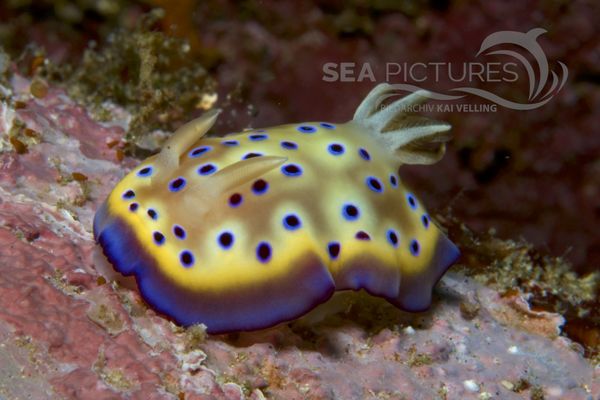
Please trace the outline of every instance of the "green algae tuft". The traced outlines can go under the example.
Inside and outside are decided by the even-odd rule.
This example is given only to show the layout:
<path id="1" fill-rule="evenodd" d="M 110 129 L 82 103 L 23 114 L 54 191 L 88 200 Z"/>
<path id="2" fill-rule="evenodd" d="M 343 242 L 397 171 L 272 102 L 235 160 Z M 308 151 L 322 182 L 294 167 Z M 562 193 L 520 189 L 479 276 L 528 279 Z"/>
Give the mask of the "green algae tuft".
<path id="1" fill-rule="evenodd" d="M 100 45 L 91 44 L 85 51 L 79 64 L 65 67 L 52 64 L 46 67 L 45 74 L 64 85 L 71 97 L 87 105 L 99 120 L 110 119 L 110 103 L 117 104 L 127 109 L 133 115 L 125 138 L 129 151 L 133 152 L 146 133 L 155 129 L 172 130 L 184 120 L 188 120 L 197 108 L 208 108 L 203 99 L 214 92 L 216 84 L 203 67 L 189 55 L 190 49 L 186 41 L 178 38 L 171 37 L 153 28 L 163 16 L 162 11 L 157 9 L 143 16 L 132 30 L 121 28 L 109 35 L 104 43 Z"/>

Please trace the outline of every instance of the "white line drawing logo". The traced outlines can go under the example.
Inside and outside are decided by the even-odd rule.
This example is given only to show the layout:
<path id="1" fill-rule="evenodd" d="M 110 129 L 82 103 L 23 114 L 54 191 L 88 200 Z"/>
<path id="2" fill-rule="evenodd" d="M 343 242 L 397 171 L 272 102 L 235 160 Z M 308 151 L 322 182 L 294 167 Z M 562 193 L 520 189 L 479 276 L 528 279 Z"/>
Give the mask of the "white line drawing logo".
<path id="1" fill-rule="evenodd" d="M 552 99 L 553 95 L 562 89 L 568 77 L 568 71 L 566 65 L 559 60 L 558 64 L 561 69 L 560 76 L 554 71 L 550 71 L 545 53 L 537 41 L 538 37 L 547 31 L 541 28 L 535 28 L 526 33 L 515 31 L 503 31 L 492 33 L 484 39 L 476 56 L 485 55 L 504 55 L 511 56 L 520 62 L 526 70 L 529 82 L 529 90 L 528 103 L 519 103 L 501 97 L 486 90 L 469 87 L 461 87 L 450 89 L 451 92 L 460 92 L 475 95 L 507 108 L 518 110 L 530 110 L 538 108 L 544 105 Z M 493 47 L 505 44 L 511 44 L 519 46 L 528 51 L 535 60 L 538 76 L 536 81 L 536 72 L 533 65 L 527 58 L 517 51 L 504 49 L 489 51 Z M 463 98 L 467 95 L 450 95 L 429 91 L 429 97 L 439 100 L 454 100 Z M 414 92 L 423 88 L 409 84 L 393 84 L 396 89 Z M 542 93 L 548 82 L 549 72 L 551 73 L 551 82 L 546 91 Z"/>

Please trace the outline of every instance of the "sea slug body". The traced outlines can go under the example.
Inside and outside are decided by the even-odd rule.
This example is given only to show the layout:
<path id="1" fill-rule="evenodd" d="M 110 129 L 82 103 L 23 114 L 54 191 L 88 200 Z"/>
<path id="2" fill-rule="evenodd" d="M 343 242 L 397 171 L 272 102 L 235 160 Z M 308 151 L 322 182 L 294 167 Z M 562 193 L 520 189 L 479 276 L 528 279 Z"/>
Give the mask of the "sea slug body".
<path id="1" fill-rule="evenodd" d="M 358 108 L 352 120 L 346 123 L 312 122 L 284 125 L 230 135 L 224 138 L 204 137 L 219 115 L 214 110 L 180 128 L 165 144 L 161 152 L 144 161 L 120 181 L 97 212 L 94 222 L 94 236 L 115 270 L 126 276 L 134 276 L 142 296 L 151 307 L 182 325 L 205 323 L 209 334 L 260 329 L 299 317 L 330 298 L 335 291 L 363 289 L 407 311 L 422 311 L 430 305 L 432 288 L 458 256 L 458 250 L 439 230 L 417 197 L 404 186 L 397 173 L 402 164 L 431 164 L 443 157 L 450 125 L 403 112 L 427 99 L 427 92 L 419 91 L 381 107 L 394 92 L 393 85 L 381 84 L 373 89 Z"/>

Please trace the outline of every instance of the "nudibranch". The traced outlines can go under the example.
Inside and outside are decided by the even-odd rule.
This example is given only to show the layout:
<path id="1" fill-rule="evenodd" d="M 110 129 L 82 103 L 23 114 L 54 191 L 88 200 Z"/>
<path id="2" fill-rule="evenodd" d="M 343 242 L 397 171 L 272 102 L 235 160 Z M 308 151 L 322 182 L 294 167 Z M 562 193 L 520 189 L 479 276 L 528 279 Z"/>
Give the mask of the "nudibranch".
<path id="1" fill-rule="evenodd" d="M 401 164 L 431 164 L 443 157 L 450 125 L 409 113 L 410 108 L 427 100 L 428 92 L 420 91 L 389 102 L 395 91 L 393 85 L 381 84 L 375 87 L 358 107 L 352 120 L 346 123 L 308 122 L 247 131 L 222 137 L 204 137 L 219 115 L 213 110 L 178 129 L 158 154 L 149 157 L 120 181 L 94 216 L 94 236 L 114 269 L 125 276 L 134 276 L 143 299 L 154 309 L 182 325 L 205 324 L 210 334 L 261 329 L 300 317 L 332 296 L 334 291 L 363 289 L 406 311 L 422 311 L 430 306 L 433 286 L 459 255 L 457 247 L 441 233 L 419 199 L 402 184 L 397 171 Z"/>

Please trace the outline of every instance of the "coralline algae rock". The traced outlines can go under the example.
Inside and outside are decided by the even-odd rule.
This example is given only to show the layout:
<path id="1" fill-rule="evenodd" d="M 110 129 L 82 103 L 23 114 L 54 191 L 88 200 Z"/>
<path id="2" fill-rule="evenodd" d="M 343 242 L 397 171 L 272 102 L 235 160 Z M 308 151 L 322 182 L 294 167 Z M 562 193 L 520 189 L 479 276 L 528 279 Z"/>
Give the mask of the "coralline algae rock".
<path id="1" fill-rule="evenodd" d="M 452 272 L 441 281 L 432 310 L 423 314 L 408 314 L 364 295 L 358 295 L 340 312 L 313 326 L 303 323 L 286 324 L 260 332 L 207 337 L 199 326 L 184 331 L 147 308 L 136 292 L 105 281 L 98 273 L 90 224 L 97 205 L 135 161 L 118 162 L 108 140 L 119 140 L 126 125 L 122 120 L 103 124 L 95 122 L 59 90 L 51 88 L 45 97 L 37 100 L 28 95 L 28 82 L 15 78 L 12 89 L 22 104 L 17 110 L 6 104 L 0 105 L 0 244 L 0 399 L 285 399 L 591 399 L 600 398 L 600 373 L 586 362 L 577 346 L 560 335 L 561 316 L 534 312 L 520 294 L 505 297 Z M 41 140 L 19 155 L 9 144 L 8 135 L 18 121 L 39 134 Z"/>

